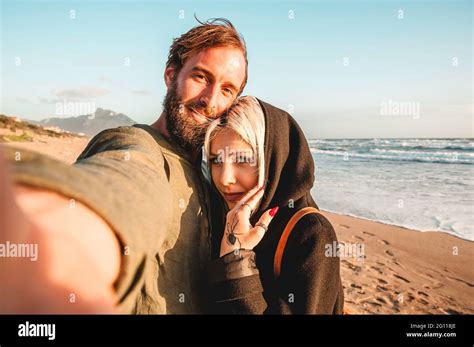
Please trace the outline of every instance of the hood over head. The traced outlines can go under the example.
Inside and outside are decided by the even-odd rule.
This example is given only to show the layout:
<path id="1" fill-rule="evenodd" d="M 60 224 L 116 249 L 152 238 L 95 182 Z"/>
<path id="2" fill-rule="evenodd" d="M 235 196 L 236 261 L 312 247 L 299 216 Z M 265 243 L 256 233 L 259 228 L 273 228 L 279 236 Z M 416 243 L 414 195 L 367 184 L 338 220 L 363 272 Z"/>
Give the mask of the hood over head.
<path id="1" fill-rule="evenodd" d="M 259 211 L 255 214 L 260 216 L 265 210 L 278 206 L 282 207 L 298 200 L 310 192 L 315 180 L 315 173 L 314 162 L 305 136 L 297 123 L 290 114 L 280 109 L 258 99 L 265 116 L 265 168 L 266 182 L 265 194 L 260 204 Z"/>
<path id="2" fill-rule="evenodd" d="M 297 123 L 290 114 L 261 100 L 257 99 L 263 110 L 265 121 L 265 169 L 266 185 L 264 195 L 257 209 L 251 217 L 251 223 L 255 224 L 264 212 L 269 209 L 277 206 L 281 208 L 295 203 L 299 208 L 309 206 L 318 208 L 311 196 L 310 191 L 313 186 L 315 178 L 315 171 L 314 162 L 305 136 Z M 211 213 L 213 233 L 221 233 L 224 227 L 225 217 L 228 210 L 223 199 L 218 192 L 211 180 Z M 295 212 L 290 208 L 287 213 Z"/>

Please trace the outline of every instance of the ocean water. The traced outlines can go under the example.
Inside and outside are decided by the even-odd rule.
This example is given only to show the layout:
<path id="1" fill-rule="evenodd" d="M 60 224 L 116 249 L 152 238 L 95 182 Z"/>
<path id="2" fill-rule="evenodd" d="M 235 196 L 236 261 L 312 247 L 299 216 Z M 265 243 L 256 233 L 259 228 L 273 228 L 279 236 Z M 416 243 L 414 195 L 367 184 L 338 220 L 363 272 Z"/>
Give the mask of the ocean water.
<path id="1" fill-rule="evenodd" d="M 321 209 L 419 230 L 447 232 L 462 238 L 474 241 L 474 139 L 358 139 L 308 140 L 316 166 L 316 181 L 312 191 L 313 196 Z"/>

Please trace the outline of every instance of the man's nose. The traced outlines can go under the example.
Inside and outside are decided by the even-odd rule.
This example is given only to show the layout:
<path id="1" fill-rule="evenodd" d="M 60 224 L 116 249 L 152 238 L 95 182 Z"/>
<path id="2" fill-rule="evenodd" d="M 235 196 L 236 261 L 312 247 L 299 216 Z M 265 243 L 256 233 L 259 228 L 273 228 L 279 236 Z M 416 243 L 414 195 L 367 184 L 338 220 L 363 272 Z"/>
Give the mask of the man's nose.
<path id="1" fill-rule="evenodd" d="M 222 186 L 226 187 L 236 183 L 236 177 L 234 167 L 234 165 L 228 161 L 227 161 L 223 163 L 223 165 L 220 177 L 221 182 Z"/>
<path id="2" fill-rule="evenodd" d="M 218 100 L 219 92 L 218 86 L 214 83 L 210 84 L 209 84 L 203 92 L 200 99 L 201 101 L 202 102 L 206 104 L 206 111 L 208 116 L 215 116 L 217 113 L 217 104 Z"/>

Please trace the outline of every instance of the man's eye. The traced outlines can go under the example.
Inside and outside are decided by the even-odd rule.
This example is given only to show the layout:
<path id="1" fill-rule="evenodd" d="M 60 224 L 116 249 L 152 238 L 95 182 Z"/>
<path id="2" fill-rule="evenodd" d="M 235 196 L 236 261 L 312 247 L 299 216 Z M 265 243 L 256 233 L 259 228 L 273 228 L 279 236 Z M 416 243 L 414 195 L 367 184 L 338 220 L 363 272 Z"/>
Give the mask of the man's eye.
<path id="1" fill-rule="evenodd" d="M 229 88 L 225 88 L 224 91 L 225 93 L 231 96 L 233 96 L 233 90 Z"/>
<path id="2" fill-rule="evenodd" d="M 193 76 L 197 79 L 204 80 L 206 79 L 204 75 L 200 74 L 196 74 Z"/>

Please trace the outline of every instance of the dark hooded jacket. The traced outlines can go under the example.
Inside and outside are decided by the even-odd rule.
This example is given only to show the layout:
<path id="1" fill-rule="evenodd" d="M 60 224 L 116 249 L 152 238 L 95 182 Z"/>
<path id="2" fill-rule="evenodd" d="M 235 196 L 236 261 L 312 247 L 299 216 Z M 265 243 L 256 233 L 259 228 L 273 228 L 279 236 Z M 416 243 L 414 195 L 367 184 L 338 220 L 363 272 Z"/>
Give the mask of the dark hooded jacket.
<path id="1" fill-rule="evenodd" d="M 320 214 L 310 214 L 302 218 L 295 226 L 287 242 L 282 261 L 280 278 L 276 279 L 273 270 L 273 263 L 277 245 L 284 229 L 292 215 L 301 208 L 317 206 L 310 193 L 314 180 L 314 162 L 305 137 L 295 120 L 286 112 L 259 100 L 265 116 L 265 173 L 267 180 L 264 196 L 258 209 L 250 218 L 253 226 L 267 209 L 279 206 L 279 209 L 262 240 L 253 250 L 242 250 L 238 253 L 231 253 L 219 258 L 220 245 L 224 230 L 226 209 L 222 199 L 214 188 L 211 193 L 212 227 L 212 246 L 213 260 L 209 268 L 211 305 L 213 313 L 238 314 L 342 314 L 344 297 L 341 283 L 339 257 L 325 257 L 326 245 L 332 246 L 337 240 L 335 232 L 329 221 Z"/>

